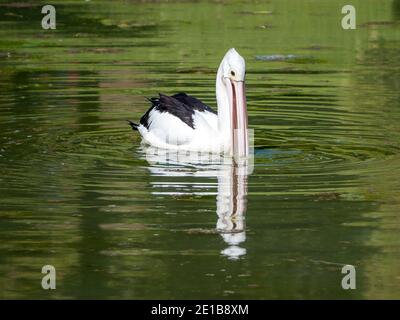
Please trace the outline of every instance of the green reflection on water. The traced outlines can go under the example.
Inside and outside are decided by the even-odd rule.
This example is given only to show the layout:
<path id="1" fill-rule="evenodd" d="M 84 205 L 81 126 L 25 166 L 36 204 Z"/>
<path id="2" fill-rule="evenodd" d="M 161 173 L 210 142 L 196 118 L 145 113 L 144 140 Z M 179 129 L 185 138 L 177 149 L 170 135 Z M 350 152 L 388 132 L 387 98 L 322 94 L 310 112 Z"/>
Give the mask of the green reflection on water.
<path id="1" fill-rule="evenodd" d="M 43 31 L 40 26 L 40 5 L 8 2 L 0 4 L 0 298 L 388 298 L 398 298 L 400 293 L 399 251 L 400 131 L 400 48 L 399 1 L 352 1 L 357 10 L 357 30 L 343 31 L 340 26 L 342 1 L 272 1 L 264 3 L 248 1 L 145 3 L 130 1 L 53 2 L 57 9 L 57 31 Z M 195 168 L 151 163 L 139 146 L 140 140 L 125 123 L 125 119 L 137 120 L 149 106 L 145 98 L 160 92 L 168 94 L 186 90 L 214 107 L 214 81 L 216 68 L 226 49 L 235 46 L 246 59 L 249 124 L 255 131 L 255 168 L 246 185 L 248 190 L 245 229 L 236 255 L 226 234 L 214 231 L 218 222 L 216 197 L 223 183 L 217 176 L 225 167 L 212 168 L 207 175 Z M 342 264 L 354 264 L 357 269 L 357 290 L 349 292 L 340 288 Z M 41 266 L 52 263 L 57 269 L 57 290 L 49 292 L 41 290 Z M 262 61 L 256 56 L 293 55 L 299 58 Z"/>

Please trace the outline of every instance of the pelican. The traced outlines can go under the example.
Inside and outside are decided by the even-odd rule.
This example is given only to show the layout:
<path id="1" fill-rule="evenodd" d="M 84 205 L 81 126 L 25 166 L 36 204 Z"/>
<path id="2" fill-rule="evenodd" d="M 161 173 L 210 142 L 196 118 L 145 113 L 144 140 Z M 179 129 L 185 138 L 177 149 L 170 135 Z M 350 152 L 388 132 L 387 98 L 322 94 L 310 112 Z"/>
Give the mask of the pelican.
<path id="1" fill-rule="evenodd" d="M 199 100 L 184 93 L 179 93 L 169 96 L 160 93 L 158 97 L 149 99 L 152 104 L 150 108 L 141 118 L 139 124 L 128 121 L 133 130 L 137 130 L 145 143 L 157 148 L 189 151 L 222 153 L 234 156 L 247 157 L 249 153 L 247 125 L 247 111 L 245 91 L 245 61 L 235 49 L 231 48 L 227 51 L 218 68 L 216 79 L 216 96 L 218 113 Z"/>

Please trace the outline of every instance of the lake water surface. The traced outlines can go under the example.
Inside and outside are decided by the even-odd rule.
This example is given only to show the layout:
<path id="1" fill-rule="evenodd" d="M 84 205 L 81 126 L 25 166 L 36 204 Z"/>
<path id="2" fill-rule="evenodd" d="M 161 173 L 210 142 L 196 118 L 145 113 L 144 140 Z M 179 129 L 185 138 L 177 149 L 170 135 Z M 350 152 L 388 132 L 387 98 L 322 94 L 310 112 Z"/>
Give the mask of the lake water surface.
<path id="1" fill-rule="evenodd" d="M 352 0 L 357 10 L 357 30 L 343 30 L 340 25 L 342 1 L 272 1 L 175 1 L 164 3 L 125 1 L 52 1 L 57 11 L 57 30 L 41 29 L 41 7 L 35 2 L 1 1 L 0 6 L 0 299 L 12 298 L 211 299 L 327 299 L 400 298 L 400 1 Z M 141 146 L 138 134 L 131 131 L 125 119 L 138 120 L 150 105 L 145 97 L 184 91 L 215 107 L 215 72 L 222 57 L 229 47 L 235 47 L 247 61 L 247 95 L 250 128 L 254 129 L 255 147 L 254 170 L 250 176 L 238 175 L 229 163 L 200 164 L 164 163 Z M 57 269 L 57 290 L 44 291 L 41 287 L 42 266 L 50 264 Z M 357 290 L 343 290 L 341 269 L 346 264 L 354 265 L 357 273 Z M 231 217 L 232 205 L 238 213 Z"/>

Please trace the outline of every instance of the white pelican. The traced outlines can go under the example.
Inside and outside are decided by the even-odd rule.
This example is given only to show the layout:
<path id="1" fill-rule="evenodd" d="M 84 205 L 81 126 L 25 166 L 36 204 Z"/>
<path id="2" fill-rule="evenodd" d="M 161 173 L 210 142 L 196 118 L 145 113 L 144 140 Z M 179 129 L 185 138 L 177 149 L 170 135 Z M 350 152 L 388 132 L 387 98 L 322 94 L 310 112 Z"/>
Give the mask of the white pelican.
<path id="1" fill-rule="evenodd" d="M 152 146 L 158 148 L 191 151 L 226 153 L 232 156 L 247 157 L 249 153 L 247 125 L 247 111 L 245 91 L 245 61 L 233 47 L 225 55 L 218 69 L 216 79 L 216 96 L 218 113 L 197 99 L 184 93 L 179 93 L 172 96 L 168 96 L 160 93 L 158 98 L 151 98 L 152 107 L 140 118 L 140 125 L 129 121 L 132 129 L 139 131 L 144 141 Z"/>

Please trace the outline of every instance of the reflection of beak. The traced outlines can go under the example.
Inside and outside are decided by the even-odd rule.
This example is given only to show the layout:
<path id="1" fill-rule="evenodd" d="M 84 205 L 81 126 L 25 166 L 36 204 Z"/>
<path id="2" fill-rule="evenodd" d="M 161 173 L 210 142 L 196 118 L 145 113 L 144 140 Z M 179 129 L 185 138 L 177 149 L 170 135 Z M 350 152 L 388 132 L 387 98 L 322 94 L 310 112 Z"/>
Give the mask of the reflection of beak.
<path id="1" fill-rule="evenodd" d="M 244 81 L 238 81 L 230 80 L 231 86 L 231 100 L 230 98 L 232 115 L 231 119 L 232 123 L 231 125 L 232 129 L 232 150 L 233 156 L 238 157 L 247 157 L 249 153 L 248 139 L 247 124 L 247 108 L 246 101 L 245 88 Z"/>

